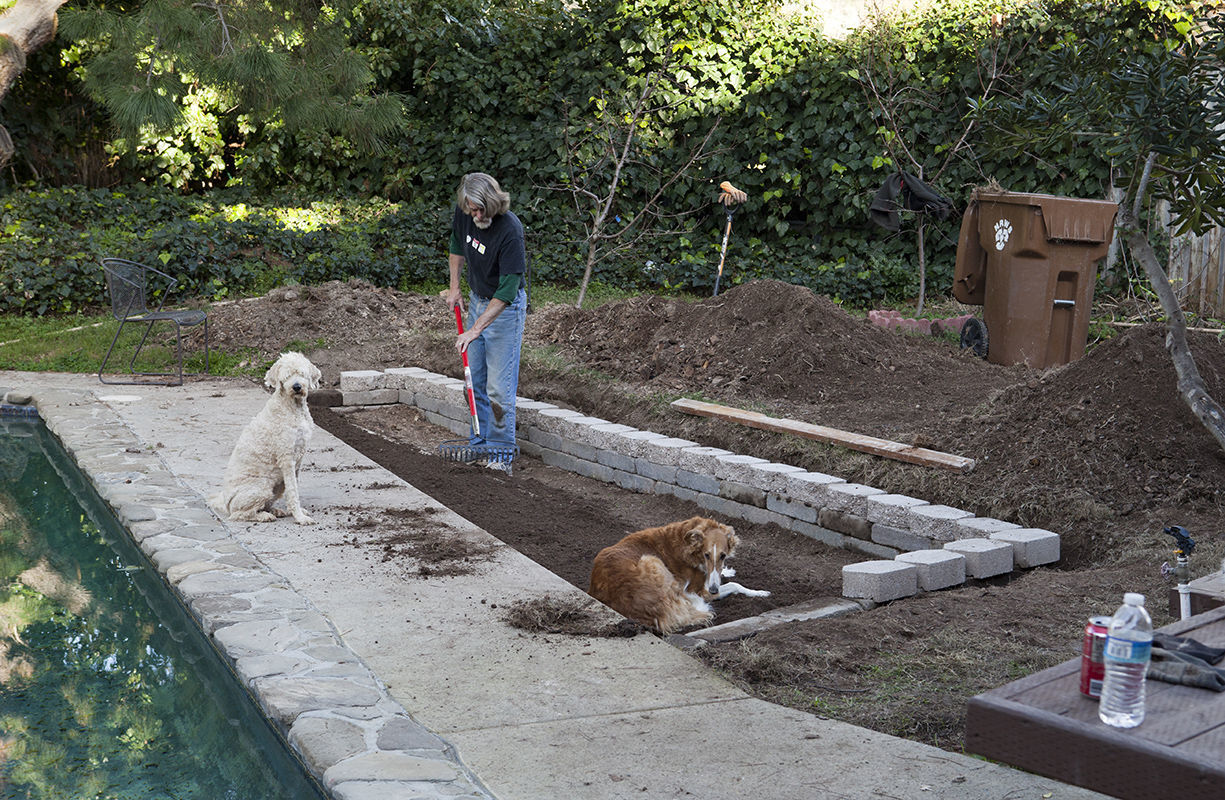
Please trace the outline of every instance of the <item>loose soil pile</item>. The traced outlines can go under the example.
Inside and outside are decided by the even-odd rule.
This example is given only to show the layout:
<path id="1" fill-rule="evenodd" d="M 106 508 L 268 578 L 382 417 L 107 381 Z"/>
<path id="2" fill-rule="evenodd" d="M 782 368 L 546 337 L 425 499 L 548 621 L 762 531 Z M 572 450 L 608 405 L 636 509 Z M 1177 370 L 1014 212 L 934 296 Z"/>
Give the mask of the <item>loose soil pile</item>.
<path id="1" fill-rule="evenodd" d="M 951 339 L 885 332 L 802 287 L 760 280 L 697 303 L 646 296 L 590 309 L 543 306 L 529 316 L 519 394 L 615 421 L 785 463 L 1061 534 L 1064 558 L 1056 566 L 901 600 L 859 615 L 777 627 L 739 643 L 704 648 L 697 653 L 749 691 L 770 700 L 955 750 L 961 748 L 967 698 L 1076 655 L 1085 618 L 1113 611 L 1125 590 L 1145 592 L 1157 625 L 1171 622 L 1161 564 L 1172 559 L 1173 541 L 1162 527 L 1183 524 L 1200 543 L 1191 560 L 1195 575 L 1218 570 L 1225 547 L 1220 540 L 1225 456 L 1185 407 L 1157 324 L 1130 329 L 1065 367 L 1048 370 L 996 366 L 959 350 Z M 678 499 L 629 493 L 521 458 L 512 477 L 437 459 L 432 448 L 451 434 L 427 424 L 411 408 L 391 407 L 342 416 L 318 408 L 315 421 L 467 518 L 583 589 L 595 552 L 633 530 L 705 512 Z M 252 359 L 269 359 L 285 348 L 302 349 L 324 371 L 325 386 L 336 386 L 340 371 L 414 365 L 460 378 L 453 318 L 439 299 L 349 282 L 278 289 L 266 297 L 214 307 L 209 316 L 216 346 L 253 349 Z M 742 584 L 773 591 L 771 598 L 730 598 L 718 604 L 718 623 L 807 599 L 841 594 L 841 566 L 865 557 L 824 546 L 778 528 L 733 522 L 744 542 L 735 562 Z M 667 404 L 683 395 L 967 456 L 978 462 L 966 475 L 909 465 L 792 437 L 679 414 Z M 1213 336 L 1192 333 L 1190 345 L 1211 395 L 1225 399 L 1225 347 Z M 379 548 L 390 558 L 413 558 L 391 529 L 336 544 Z M 573 610 L 532 608 L 524 617 L 574 625 Z"/>

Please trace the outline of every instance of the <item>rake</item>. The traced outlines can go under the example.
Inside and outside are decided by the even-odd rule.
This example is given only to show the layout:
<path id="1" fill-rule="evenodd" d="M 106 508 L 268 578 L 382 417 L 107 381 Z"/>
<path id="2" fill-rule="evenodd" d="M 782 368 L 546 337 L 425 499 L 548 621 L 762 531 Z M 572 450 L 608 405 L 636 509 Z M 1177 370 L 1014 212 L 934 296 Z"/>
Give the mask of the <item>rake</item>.
<path id="1" fill-rule="evenodd" d="M 465 463 L 481 462 L 510 464 L 519 453 L 519 447 L 513 443 L 496 443 L 474 444 L 468 439 L 446 440 L 437 446 L 437 451 L 444 459 Z M 461 353 L 464 370 L 465 392 L 469 410 L 473 436 L 480 437 L 480 426 L 476 408 L 475 397 L 467 352 L 466 349 Z M 461 308 L 459 304 L 453 307 L 459 334 L 464 333 Z"/>
<path id="2" fill-rule="evenodd" d="M 734 186 L 728 181 L 723 181 L 720 185 L 721 192 L 719 196 L 719 202 L 723 204 L 726 217 L 726 226 L 723 237 L 718 269 L 714 286 L 713 296 L 717 297 L 731 230 L 733 216 L 736 210 L 734 206 L 739 203 L 743 203 L 747 198 L 747 194 Z"/>

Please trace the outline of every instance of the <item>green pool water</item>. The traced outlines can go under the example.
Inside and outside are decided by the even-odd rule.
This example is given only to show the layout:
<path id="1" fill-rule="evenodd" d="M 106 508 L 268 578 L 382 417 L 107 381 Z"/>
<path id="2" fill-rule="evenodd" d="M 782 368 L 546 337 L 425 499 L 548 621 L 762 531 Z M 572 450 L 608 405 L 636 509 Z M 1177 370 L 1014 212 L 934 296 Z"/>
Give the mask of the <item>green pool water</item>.
<path id="1" fill-rule="evenodd" d="M 41 422 L 0 418 L 0 798 L 47 800 L 321 800 L 325 797 L 260 713 L 235 677 Z"/>

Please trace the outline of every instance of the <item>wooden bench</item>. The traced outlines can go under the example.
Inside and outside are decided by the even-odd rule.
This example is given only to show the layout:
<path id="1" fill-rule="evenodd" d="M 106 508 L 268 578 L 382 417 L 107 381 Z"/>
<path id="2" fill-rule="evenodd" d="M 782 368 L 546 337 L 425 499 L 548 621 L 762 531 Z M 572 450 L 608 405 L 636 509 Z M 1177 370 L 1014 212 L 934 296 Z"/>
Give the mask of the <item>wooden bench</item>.
<path id="1" fill-rule="evenodd" d="M 1220 800 L 1225 797 L 1225 693 L 1149 680 L 1146 687 L 1146 719 L 1135 729 L 1115 729 L 1099 721 L 1097 701 L 1079 693 L 1080 657 L 972 698 L 968 706 L 966 748 L 969 752 L 1124 800 L 1158 800 L 1163 797 L 1184 800 Z M 1161 628 L 1161 632 L 1193 638 L 1208 646 L 1225 646 L 1225 608 L 1219 608 Z"/>

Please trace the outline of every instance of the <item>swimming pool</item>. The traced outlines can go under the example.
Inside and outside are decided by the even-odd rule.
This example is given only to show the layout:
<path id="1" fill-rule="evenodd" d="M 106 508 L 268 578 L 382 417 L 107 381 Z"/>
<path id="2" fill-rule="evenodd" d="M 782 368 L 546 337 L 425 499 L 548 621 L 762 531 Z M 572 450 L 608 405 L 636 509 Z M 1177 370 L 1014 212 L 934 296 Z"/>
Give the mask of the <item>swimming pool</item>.
<path id="1" fill-rule="evenodd" d="M 244 689 L 106 506 L 41 423 L 32 420 L 0 417 L 0 798 L 140 800 L 320 800 L 326 796 L 267 722 Z"/>

